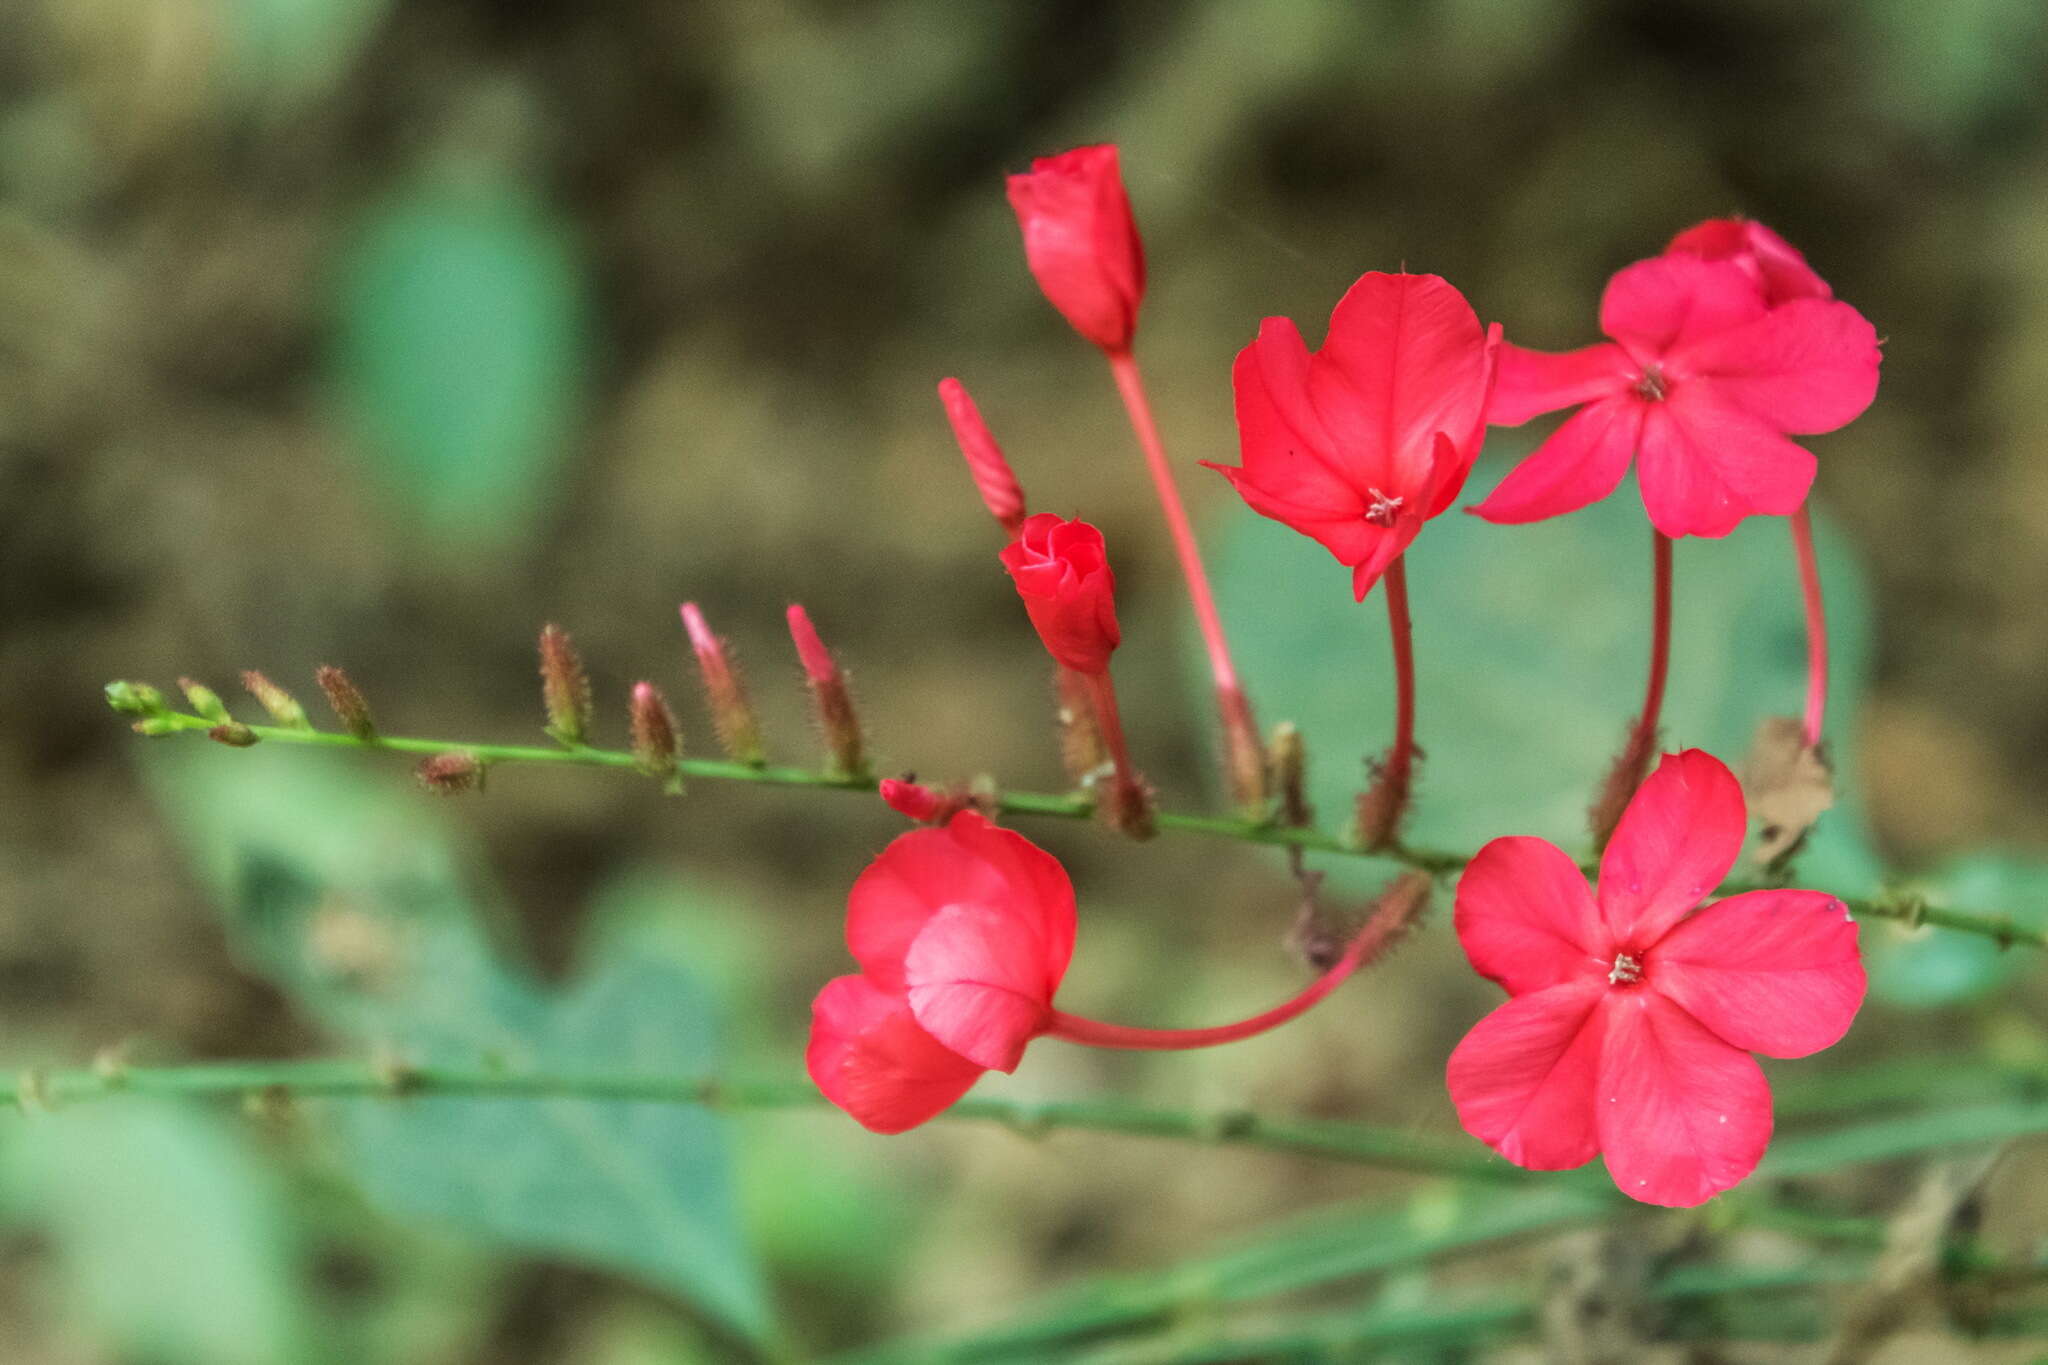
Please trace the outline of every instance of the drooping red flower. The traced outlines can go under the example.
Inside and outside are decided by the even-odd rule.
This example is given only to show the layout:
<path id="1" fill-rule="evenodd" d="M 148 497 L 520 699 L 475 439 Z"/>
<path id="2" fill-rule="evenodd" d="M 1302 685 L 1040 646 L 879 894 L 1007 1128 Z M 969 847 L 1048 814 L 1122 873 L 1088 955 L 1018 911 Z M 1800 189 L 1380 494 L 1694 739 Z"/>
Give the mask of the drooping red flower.
<path id="1" fill-rule="evenodd" d="M 1085 521 L 1063 519 L 1052 513 L 1039 513 L 1026 518 L 1016 539 L 999 554 L 1048 652 L 1063 666 L 1084 674 L 1099 674 L 1107 670 L 1111 654 L 1121 641 L 1115 609 L 1114 580 L 1101 531 Z"/>
<path id="2" fill-rule="evenodd" d="M 1129 350 L 1145 285 L 1145 265 L 1142 245 L 1118 165 L 1117 147 L 1098 144 L 1035 160 L 1030 171 L 1008 177 L 1008 198 L 1018 218 L 1029 268 L 1049 301 L 1083 337 L 1112 353 Z"/>
<path id="3" fill-rule="evenodd" d="M 1733 217 L 1707 220 L 1674 236 L 1664 253 L 1690 255 L 1709 260 L 1732 260 L 1755 281 L 1770 308 L 1797 298 L 1832 298 L 1832 288 L 1811 268 L 1803 254 L 1770 228 L 1749 218 Z"/>
<path id="4" fill-rule="evenodd" d="M 1072 955 L 1076 921 L 1073 887 L 1059 861 L 1026 839 L 967 810 L 940 827 L 915 830 L 894 839 L 857 880 L 848 899 L 847 942 L 862 971 L 829 982 L 815 1000 L 806 1066 L 829 1100 L 874 1132 L 897 1133 L 924 1122 L 957 1101 L 987 1069 L 1013 1071 L 1030 1040 L 1052 1026 L 1051 1002 Z"/>
<path id="5" fill-rule="evenodd" d="M 1312 537 L 1353 570 L 1354 592 L 1361 600 L 1422 527 L 1457 497 L 1480 449 L 1496 333 L 1485 333 L 1465 297 L 1438 276 L 1372 272 L 1358 280 L 1335 307 L 1323 348 L 1311 353 L 1290 319 L 1267 318 L 1256 340 L 1239 353 L 1232 372 L 1242 466 L 1209 466 L 1226 476 L 1252 509 Z"/>
<path id="6" fill-rule="evenodd" d="M 1740 786 L 1724 764 L 1700 750 L 1667 755 L 1631 801 L 1602 859 L 1596 894 L 1564 851 L 1537 837 L 1498 838 L 1484 847 L 1460 877 L 1455 912 L 1456 932 L 1475 970 L 1504 987 L 1512 997 L 1475 1025 L 1448 1059 L 1447 1084 L 1463 1127 L 1517 1165 L 1546 1171 L 1576 1167 L 1601 1154 L 1619 1188 L 1634 1199 L 1669 1206 L 1693 1206 L 1745 1179 L 1763 1155 L 1772 1131 L 1771 1091 L 1751 1052 L 1786 1058 L 1810 1055 L 1842 1038 L 1866 991 L 1855 926 L 1842 902 L 1821 891 L 1750 891 L 1695 909 L 1731 869 L 1743 842 L 1747 814 Z"/>
<path id="7" fill-rule="evenodd" d="M 1666 536 L 1724 536 L 1749 515 L 1789 515 L 1802 505 L 1814 476 L 1816 459 L 1787 435 L 1832 432 L 1860 415 L 1875 396 L 1880 358 L 1875 330 L 1855 309 L 1836 300 L 1807 296 L 1770 308 L 1758 277 L 1762 259 L 1712 258 L 1681 251 L 1626 266 L 1609 283 L 1601 302 L 1601 329 L 1612 341 L 1560 355 L 1504 345 L 1487 417 L 1495 425 L 1517 425 L 1544 412 L 1580 407 L 1473 511 L 1496 523 L 1525 523 L 1574 511 L 1612 493 L 1636 458 L 1642 498 L 1652 524 Z"/>

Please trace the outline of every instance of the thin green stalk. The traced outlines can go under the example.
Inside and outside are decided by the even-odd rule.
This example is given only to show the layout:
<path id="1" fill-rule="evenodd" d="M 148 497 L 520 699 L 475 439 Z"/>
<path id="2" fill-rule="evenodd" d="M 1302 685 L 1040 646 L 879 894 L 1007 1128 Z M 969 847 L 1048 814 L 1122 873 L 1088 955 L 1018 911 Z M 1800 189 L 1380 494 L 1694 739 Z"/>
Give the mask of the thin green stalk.
<path id="1" fill-rule="evenodd" d="M 587 746 L 559 747 L 495 744 L 379 735 L 362 739 L 346 733 L 252 724 L 242 728 L 262 742 L 427 755 L 455 752 L 470 754 L 483 763 L 549 763 L 633 770 L 638 764 L 632 752 Z M 1226 816 L 1161 811 L 1154 817 L 1159 830 L 1340 855 L 1385 859 L 1441 877 L 1462 870 L 1471 854 L 1404 845 L 1368 850 L 1316 828 L 1298 828 Z M 1938 926 L 1994 939 L 2001 944 L 2048 948 L 2048 930 L 2021 924 L 2010 914 L 1969 912 L 1934 906 L 1917 897 L 1842 898 L 1855 916 Z M 685 758 L 676 767 L 682 777 L 873 794 L 875 779 L 785 766 Z M 1093 815 L 1094 802 L 1085 795 L 1004 791 L 996 799 L 996 807 L 1006 814 L 1084 820 Z M 218 723 L 194 714 L 168 711 L 139 723 L 161 734 L 211 731 Z M 1762 883 L 1730 881 L 1718 888 L 1723 896 L 1763 888 Z M 1581 869 L 1596 874 L 1597 864 L 1585 863 Z"/>

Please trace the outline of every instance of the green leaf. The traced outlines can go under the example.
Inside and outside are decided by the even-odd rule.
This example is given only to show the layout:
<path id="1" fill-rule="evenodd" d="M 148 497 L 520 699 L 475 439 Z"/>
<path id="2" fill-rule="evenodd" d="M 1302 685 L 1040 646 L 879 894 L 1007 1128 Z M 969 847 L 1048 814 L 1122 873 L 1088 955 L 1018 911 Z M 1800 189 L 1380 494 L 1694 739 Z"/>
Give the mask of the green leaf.
<path id="1" fill-rule="evenodd" d="M 1649 638 L 1650 529 L 1631 485 L 1581 513 L 1527 526 L 1499 527 L 1453 511 L 1431 522 L 1408 555 L 1418 677 L 1418 740 L 1426 752 L 1408 837 L 1416 844 L 1470 850 L 1501 834 L 1535 834 L 1578 852 L 1587 848 L 1585 809 L 1642 702 Z M 1346 821 L 1362 778 L 1361 760 L 1391 743 L 1393 682 L 1382 592 L 1355 604 L 1346 571 L 1312 540 L 1240 508 L 1223 531 L 1216 567 L 1219 596 L 1255 699 L 1268 721 L 1296 719 L 1310 748 L 1312 797 L 1327 825 Z M 1793 552 L 1783 519 L 1752 518 L 1724 541 L 1685 540 L 1676 549 L 1673 659 L 1664 715 L 1665 748 L 1703 747 L 1739 769 L 1755 728 L 1765 716 L 1798 712 L 1805 687 L 1804 628 Z M 1840 537 L 1823 522 L 1818 538 L 1833 653 L 1830 735 L 1842 800 L 1823 819 L 1797 865 L 1806 877 L 1847 894 L 1874 890 L 1880 874 L 1853 797 L 1853 708 L 1866 674 L 1870 631 L 1862 577 Z"/>
<path id="2" fill-rule="evenodd" d="M 277 1174 L 243 1134 L 219 1115 L 202 1109 L 133 1100 L 119 1100 L 41 1116 L 13 1128 L 4 1161 L 8 1183 L 51 1241 L 77 1321 L 91 1324 L 112 1356 L 175 1365 L 262 1365 L 319 1359 L 300 1307 L 302 1261 L 287 1229 L 286 1202 Z"/>
<path id="3" fill-rule="evenodd" d="M 339 270 L 335 379 L 374 470 L 441 543 L 510 542 L 527 528 L 566 453 L 582 403 L 586 363 L 586 284 L 566 226 L 517 182 L 478 171 L 468 178 L 416 182 L 375 209 L 361 226 Z"/>
<path id="4" fill-rule="evenodd" d="M 163 802 L 178 814 L 201 871 L 218 891 L 234 947 L 338 1035 L 413 1063 L 492 1064 L 512 1069 L 705 1074 L 719 1058 L 715 1022 L 695 979 L 672 962 L 600 953 L 566 989 L 547 990 L 490 945 L 459 856 L 419 798 L 367 777 L 351 765 L 256 749 L 231 753 L 195 747 L 162 757 L 153 770 Z M 390 1211 L 466 1229 L 508 1246 L 603 1264 L 688 1298 L 728 1329 L 759 1340 L 771 1330 L 764 1288 L 742 1234 L 724 1123 L 714 1114 L 681 1105 L 416 1097 L 324 1102 L 314 1108 L 334 1117 L 354 1177 Z"/>
<path id="5" fill-rule="evenodd" d="M 1940 1007 L 1985 995 L 2034 959 L 2026 950 L 2010 951 L 1989 938 L 1890 923 L 1865 926 L 1865 942 L 1872 991 L 1893 1004 L 1911 1007 Z M 1959 909 L 2009 913 L 2022 924 L 2048 924 L 2048 864 L 2013 855 L 1975 853 L 1949 861 L 1926 881 L 1926 893 L 1936 904 Z"/>

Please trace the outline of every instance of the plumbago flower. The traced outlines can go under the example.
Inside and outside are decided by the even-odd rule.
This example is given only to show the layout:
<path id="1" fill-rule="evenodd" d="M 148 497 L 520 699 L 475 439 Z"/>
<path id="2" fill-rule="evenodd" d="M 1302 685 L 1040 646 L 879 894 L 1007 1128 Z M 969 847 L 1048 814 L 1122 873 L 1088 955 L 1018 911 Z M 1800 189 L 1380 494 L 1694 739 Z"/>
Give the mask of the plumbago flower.
<path id="1" fill-rule="evenodd" d="M 1841 901 L 1820 891 L 1772 890 L 1743 893 L 1694 909 L 1727 874 L 1742 846 L 1747 815 L 1741 789 L 1727 767 L 1699 749 L 1667 755 L 1631 801 L 1602 859 L 1596 895 L 1566 853 L 1537 837 L 1498 838 L 1482 848 L 1459 880 L 1455 916 L 1457 934 L 1475 970 L 1500 984 L 1512 997 L 1471 1029 L 1448 1060 L 1447 1083 L 1463 1127 L 1515 1164 L 1542 1171 L 1576 1167 L 1601 1154 L 1621 1191 L 1645 1203 L 1691 1207 L 1745 1179 L 1762 1157 L 1772 1132 L 1771 1091 L 1752 1054 L 1805 1057 L 1841 1039 L 1866 991 L 1855 926 Z"/>
<path id="2" fill-rule="evenodd" d="M 1114 599 L 1114 580 L 1101 530 L 1084 521 L 1063 519 L 1052 513 L 1039 513 L 1024 519 L 1017 538 L 999 554 L 1046 649 L 1063 666 L 1085 675 L 1106 672 L 1111 655 L 1121 640 Z"/>
<path id="3" fill-rule="evenodd" d="M 1574 511 L 1611 494 L 1635 459 L 1644 506 L 1655 528 L 1666 536 L 1724 537 L 1749 515 L 1790 515 L 1801 507 L 1814 477 L 1816 458 L 1787 437 L 1832 432 L 1862 414 L 1876 395 L 1880 355 L 1875 330 L 1854 308 L 1833 299 L 1796 251 L 1759 224 L 1708 223 L 1680 235 L 1667 254 L 1626 267 L 1611 279 L 1600 304 L 1600 327 L 1611 341 L 1558 355 L 1505 345 L 1486 419 L 1494 425 L 1518 425 L 1540 414 L 1576 406 L 1578 410 L 1473 510 L 1488 521 L 1520 524 Z"/>
<path id="4" fill-rule="evenodd" d="M 1414 539 L 1425 521 L 1445 511 L 1461 490 L 1483 440 L 1486 398 L 1499 331 L 1485 332 L 1462 294 L 1438 276 L 1371 272 L 1360 278 L 1336 305 L 1322 349 L 1311 353 L 1292 320 L 1269 317 L 1235 362 L 1233 377 L 1242 466 L 1207 465 L 1225 476 L 1253 510 L 1313 538 L 1353 571 L 1354 594 L 1361 600 Z"/>

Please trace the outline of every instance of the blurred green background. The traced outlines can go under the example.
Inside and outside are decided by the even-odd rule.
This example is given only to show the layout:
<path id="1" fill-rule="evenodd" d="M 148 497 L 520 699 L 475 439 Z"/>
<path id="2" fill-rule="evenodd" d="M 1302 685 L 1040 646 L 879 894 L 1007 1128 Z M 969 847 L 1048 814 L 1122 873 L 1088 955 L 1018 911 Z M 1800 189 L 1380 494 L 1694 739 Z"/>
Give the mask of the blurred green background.
<path id="1" fill-rule="evenodd" d="M 538 735 L 533 632 L 559 620 L 591 661 L 603 742 L 623 743 L 629 683 L 664 684 L 697 754 L 712 750 L 673 615 L 687 596 L 734 642 L 781 758 L 815 755 L 781 609 L 802 600 L 851 668 L 882 770 L 1058 786 L 1043 669 L 931 390 L 944 374 L 969 384 L 1040 509 L 1084 513 L 1109 531 L 1127 634 L 1117 668 L 1139 761 L 1178 807 L 1219 801 L 1206 710 L 1171 554 L 1101 362 L 1046 306 L 1022 265 L 1001 176 L 1075 142 L 1117 140 L 1153 268 L 1138 344 L 1262 719 L 1303 722 L 1328 823 L 1390 717 L 1381 616 L 1321 553 L 1248 514 L 1194 459 L 1233 459 L 1228 363 L 1265 314 L 1293 315 L 1311 337 L 1363 269 L 1441 272 L 1528 345 L 1587 343 L 1605 276 L 1698 219 L 1740 210 L 1778 227 L 1887 338 L 1880 400 L 1849 431 L 1815 440 L 1841 654 L 1836 741 L 1853 786 L 1805 870 L 1843 892 L 1914 877 L 1953 902 L 2041 915 L 2048 904 L 2048 626 L 2048 14 L 2036 0 L 990 4 L 628 0 L 0 0 L 0 1063 L 76 1063 L 113 1044 L 137 1061 L 457 1048 L 535 1060 L 794 1074 L 811 993 L 838 970 L 844 886 L 901 823 L 872 801 L 699 783 L 680 801 L 618 774 L 503 768 L 482 797 L 435 804 L 396 762 L 134 739 L 99 699 L 108 678 L 232 680 L 259 667 L 315 705 L 314 666 L 346 664 L 389 732 L 514 740 Z M 1333 1201 L 1376 1198 L 1402 1214 L 1360 1240 L 1456 1225 L 1469 1191 L 1273 1156 L 944 1125 L 885 1141 L 831 1112 L 755 1116 L 328 1106 L 258 1116 L 114 1105 L 0 1124 L 0 1360 L 27 1362 L 677 1362 L 731 1358 L 769 1319 L 803 1353 L 995 1323 L 1088 1274 L 1164 1267 Z M 1522 531 L 1446 517 L 1416 550 L 1426 838 L 1465 846 L 1510 831 L 1567 837 L 1641 686 L 1641 517 L 1628 491 L 1592 514 Z M 1284 1033 L 1222 1052 L 1147 1060 L 1044 1045 L 990 1092 L 1240 1105 L 1451 1133 L 1441 1061 L 1494 995 L 1464 969 L 1446 907 L 1392 963 Z M 1281 946 L 1296 894 L 1276 859 L 1242 847 L 1029 826 L 1075 873 L 1085 909 L 1069 1007 L 1131 1023 L 1207 1023 L 1257 1009 L 1300 979 Z M 1782 526 L 1682 548 L 1670 738 L 1736 757 L 1758 717 L 1799 704 L 1800 637 Z M 2048 995 L 2037 958 L 1871 925 L 1879 998 L 1835 1054 L 1772 1071 L 1788 1085 L 1898 1058 L 2048 1072 Z M 1410 1307 L 1472 1282 L 1534 1286 L 1587 1248 L 1544 1243 L 1481 1274 L 1353 1265 L 1321 1301 Z M 1988 1247 L 2037 1256 L 2048 1220 L 2039 1147 L 2012 1151 L 1982 1186 Z M 1868 1358 L 2030 1360 L 2041 1339 L 1989 1346 L 1924 1311 Z M 1832 1175 L 1805 1193 L 1841 1217 L 1893 1218 L 1919 1165 Z M 1709 1239 L 1722 1262 L 1769 1264 L 1791 1252 L 1723 1219 L 1655 1221 L 1634 1254 Z M 1160 1300 L 1165 1360 L 1224 1320 L 1197 1264 Z M 1541 429 L 1497 434 L 1476 491 Z"/>

